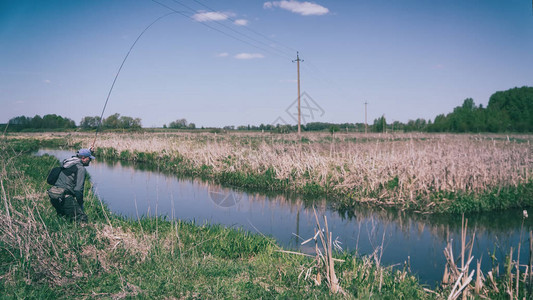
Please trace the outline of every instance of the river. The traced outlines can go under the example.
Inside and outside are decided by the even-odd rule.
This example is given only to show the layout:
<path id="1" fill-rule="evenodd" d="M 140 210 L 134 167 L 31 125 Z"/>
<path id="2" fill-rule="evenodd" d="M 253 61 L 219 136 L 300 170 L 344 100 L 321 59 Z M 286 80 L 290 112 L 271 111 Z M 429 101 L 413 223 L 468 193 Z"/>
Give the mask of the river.
<path id="1" fill-rule="evenodd" d="M 95 192 L 113 213 L 134 219 L 158 215 L 194 222 L 198 224 L 222 224 L 229 227 L 240 227 L 251 232 L 274 237 L 283 248 L 312 253 L 315 244 L 300 245 L 302 241 L 312 237 L 315 231 L 316 223 L 312 205 L 300 198 L 286 195 L 272 195 L 245 192 L 190 178 L 180 178 L 171 174 L 166 174 L 142 165 L 96 159 L 87 167 Z M 337 211 L 324 200 L 314 203 L 321 222 L 326 215 L 329 229 L 345 251 L 356 251 L 363 256 L 376 252 L 381 264 L 398 268 L 408 267 L 422 282 L 432 287 L 441 280 L 446 262 L 443 252 L 449 237 L 453 242 L 454 255 L 457 259 L 460 254 L 461 232 L 461 216 L 441 216 L 416 214 L 378 208 L 363 208 L 352 211 Z M 529 230 L 533 229 L 532 218 L 523 218 L 523 210 L 510 210 L 503 212 L 468 215 L 468 240 L 475 234 L 471 269 L 475 269 L 475 260 L 482 258 L 482 269 L 485 273 L 491 269 L 496 258 L 501 270 L 511 247 L 516 249 L 522 240 L 520 262 L 526 265 L 529 259 Z M 50 154 L 62 160 L 74 154 L 70 151 L 58 150 L 40 150 L 36 155 Z M 516 259 L 516 250 L 512 256 Z"/>

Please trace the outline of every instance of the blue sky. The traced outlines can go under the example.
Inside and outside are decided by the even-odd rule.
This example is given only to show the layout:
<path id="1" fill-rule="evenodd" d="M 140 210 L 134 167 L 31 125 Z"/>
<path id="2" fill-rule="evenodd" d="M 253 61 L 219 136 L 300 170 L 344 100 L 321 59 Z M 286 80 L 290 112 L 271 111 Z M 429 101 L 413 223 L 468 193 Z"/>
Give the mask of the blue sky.
<path id="1" fill-rule="evenodd" d="M 302 110 L 307 115 L 306 122 L 364 122 L 364 103 L 368 101 L 368 122 L 384 114 L 388 122 L 421 118 L 434 119 L 436 115 L 450 112 L 467 98 L 486 106 L 492 93 L 514 87 L 533 86 L 533 9 L 531 0 L 459 0 L 439 1 L 421 0 L 307 1 L 201 0 L 93 0 L 89 1 L 75 0 L 0 0 L 0 124 L 16 116 L 55 114 L 70 118 L 79 123 L 82 117 L 100 115 L 113 80 L 126 54 L 141 32 L 156 19 L 172 11 L 177 12 L 159 20 L 142 35 L 126 61 L 110 97 L 104 117 L 114 113 L 141 118 L 144 127 L 161 126 L 182 117 L 199 126 L 248 125 L 270 124 L 277 120 L 295 124 L 290 115 L 294 110 L 293 102 L 297 99 L 296 51 L 300 52 L 301 91 L 314 111 Z"/>

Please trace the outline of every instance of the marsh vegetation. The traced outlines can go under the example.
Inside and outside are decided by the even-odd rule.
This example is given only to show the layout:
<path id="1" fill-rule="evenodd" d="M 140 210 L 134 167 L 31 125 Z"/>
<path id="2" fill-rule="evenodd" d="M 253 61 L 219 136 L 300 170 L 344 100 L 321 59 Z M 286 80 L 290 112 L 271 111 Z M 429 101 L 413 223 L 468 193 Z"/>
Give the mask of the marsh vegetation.
<path id="1" fill-rule="evenodd" d="M 531 153 L 533 139 L 528 135 L 515 136 L 402 134 L 305 134 L 301 136 L 257 133 L 247 134 L 186 133 L 137 134 L 104 134 L 99 142 L 99 155 L 110 158 L 153 163 L 172 172 L 202 177 L 239 187 L 267 190 L 287 191 L 309 196 L 326 196 L 341 206 L 352 207 L 360 202 L 424 212 L 444 212 L 459 213 L 485 211 L 532 205 L 532 185 L 533 164 Z M 86 144 L 89 140 L 81 136 L 72 136 L 73 141 Z"/>
<path id="2" fill-rule="evenodd" d="M 441 287 L 431 290 L 423 286 L 410 274 L 408 264 L 393 269 L 380 264 L 379 250 L 372 255 L 361 257 L 356 254 L 330 251 L 331 259 L 324 256 L 309 257 L 283 252 L 273 240 L 239 230 L 154 217 L 127 220 L 110 213 L 106 206 L 88 190 L 87 212 L 93 223 L 83 227 L 56 217 L 46 199 L 44 175 L 58 161 L 51 156 L 35 157 L 28 152 L 47 145 L 77 146 L 89 144 L 91 136 L 75 134 L 51 139 L 3 139 L 0 152 L 2 197 L 0 253 L 1 263 L 1 293 L 23 297 L 113 297 L 248 298 L 307 298 L 312 297 L 367 298 L 378 295 L 382 298 L 427 299 L 454 298 L 464 295 L 485 298 L 529 295 L 531 267 L 523 264 L 510 252 L 503 275 L 464 267 L 473 262 L 468 255 L 468 237 L 463 238 L 459 259 L 464 260 L 463 264 L 450 263 L 446 280 Z M 196 175 L 245 187 L 284 189 L 306 194 L 333 196 L 339 205 L 362 200 L 380 205 L 395 205 L 403 209 L 430 210 L 458 200 L 450 197 L 431 205 L 419 195 L 434 195 L 432 188 L 446 195 L 456 195 L 460 192 L 471 196 L 491 194 L 497 199 L 500 193 L 522 187 L 528 188 L 531 183 L 531 139 L 527 136 L 504 137 L 500 136 L 383 136 L 315 135 L 302 137 L 271 135 L 175 134 L 162 133 L 129 135 L 105 134 L 98 145 L 101 156 L 151 162 L 176 173 Z M 529 205 L 523 194 L 514 195 L 507 207 Z M 431 162 L 432 168 L 425 167 L 420 161 Z M 335 279 L 341 292 L 334 293 Z M 516 247 L 528 247 L 525 239 Z M 468 271 L 477 271 L 480 281 Z M 429 174 L 419 175 L 415 167 Z M 309 194 L 304 187 L 315 186 Z M 336 275 L 332 277 L 330 272 L 332 264 Z M 448 153 L 453 150 L 457 158 Z"/>

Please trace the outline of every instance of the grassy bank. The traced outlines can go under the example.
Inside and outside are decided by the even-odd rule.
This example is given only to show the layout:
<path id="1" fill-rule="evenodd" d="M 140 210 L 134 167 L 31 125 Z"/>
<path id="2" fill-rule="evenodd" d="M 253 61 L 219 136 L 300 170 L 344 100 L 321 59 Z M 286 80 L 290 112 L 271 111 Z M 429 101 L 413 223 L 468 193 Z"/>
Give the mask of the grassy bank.
<path id="1" fill-rule="evenodd" d="M 429 296 L 413 277 L 402 271 L 393 271 L 377 266 L 370 257 L 362 258 L 347 254 L 337 254 L 344 261 L 335 263 L 335 270 L 343 293 L 333 294 L 328 287 L 324 266 L 317 266 L 317 259 L 281 252 L 274 240 L 235 229 L 154 218 L 130 221 L 115 216 L 92 194 L 87 183 L 86 210 L 90 220 L 88 226 L 72 223 L 56 216 L 45 193 L 46 188 L 45 177 L 49 169 L 59 162 L 51 156 L 34 157 L 27 152 L 32 146 L 22 149 L 18 141 L 9 144 L 0 141 L 0 185 L 2 193 L 2 206 L 0 213 L 0 294 L 4 298 L 147 298 L 230 299 L 285 298 L 297 299 L 318 298 L 368 298 L 378 295 L 382 298 L 425 299 Z M 319 286 L 315 282 L 319 273 L 321 278 Z"/>
<path id="2" fill-rule="evenodd" d="M 531 136 L 507 137 L 503 136 L 457 135 L 381 135 L 367 136 L 348 134 L 334 136 L 317 134 L 309 134 L 299 139 L 295 136 L 254 133 L 246 135 L 230 134 L 225 135 L 204 133 L 180 133 L 172 134 L 104 135 L 98 143 L 99 149 L 98 153 L 101 157 L 153 164 L 171 173 L 205 178 L 219 183 L 255 190 L 299 193 L 305 196 L 326 197 L 340 206 L 348 208 L 365 203 L 423 212 L 464 213 L 533 206 L 533 163 L 531 159 Z M 76 142 L 88 143 L 83 137 L 73 137 Z"/>

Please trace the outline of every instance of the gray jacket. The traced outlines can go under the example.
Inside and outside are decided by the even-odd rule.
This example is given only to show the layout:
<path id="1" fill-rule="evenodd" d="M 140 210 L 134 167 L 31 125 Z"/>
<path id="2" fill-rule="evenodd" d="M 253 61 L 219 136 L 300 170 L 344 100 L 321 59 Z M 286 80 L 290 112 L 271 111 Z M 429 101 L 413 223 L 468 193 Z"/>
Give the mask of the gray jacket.
<path id="1" fill-rule="evenodd" d="M 83 196 L 85 177 L 86 171 L 79 157 L 74 156 L 64 160 L 62 166 L 64 169 L 60 174 L 56 182 L 55 186 L 63 188 L 67 191 L 67 193 L 75 196 L 79 204 L 82 205 L 83 203 Z"/>

